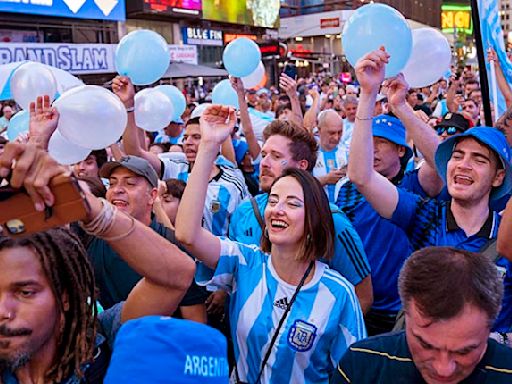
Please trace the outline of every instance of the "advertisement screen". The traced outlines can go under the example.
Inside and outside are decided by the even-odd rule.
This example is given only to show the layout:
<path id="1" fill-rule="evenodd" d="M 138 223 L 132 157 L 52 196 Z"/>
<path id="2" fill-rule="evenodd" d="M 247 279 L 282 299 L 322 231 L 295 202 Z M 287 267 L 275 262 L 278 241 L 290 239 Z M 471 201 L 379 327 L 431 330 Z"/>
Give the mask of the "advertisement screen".
<path id="1" fill-rule="evenodd" d="M 196 10 L 201 11 L 201 0 L 144 0 L 144 8 L 147 10 L 162 12 L 170 11 L 174 8 L 184 9 L 189 10 Z"/>
<path id="2" fill-rule="evenodd" d="M 279 18 L 280 0 L 202 0 L 203 10 L 203 18 L 209 20 L 263 27 L 270 28 L 279 28 Z"/>
<path id="3" fill-rule="evenodd" d="M 115 20 L 120 21 L 125 21 L 125 0 L 0 0 L 0 12 L 9 12 L 53 16 L 88 19 Z"/>

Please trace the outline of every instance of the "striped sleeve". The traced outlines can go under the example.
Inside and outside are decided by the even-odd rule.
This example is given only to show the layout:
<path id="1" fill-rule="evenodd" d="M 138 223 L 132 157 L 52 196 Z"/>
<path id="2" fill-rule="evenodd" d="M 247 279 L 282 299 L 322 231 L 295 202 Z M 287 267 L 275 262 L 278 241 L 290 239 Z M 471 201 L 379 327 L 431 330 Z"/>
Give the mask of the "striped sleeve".
<path id="1" fill-rule="evenodd" d="M 335 211 L 331 206 L 333 216 L 335 231 L 335 254 L 329 264 L 331 268 L 337 271 L 349 281 L 354 286 L 358 284 L 366 277 L 370 274 L 370 266 L 360 237 L 344 213 L 338 210 Z"/>

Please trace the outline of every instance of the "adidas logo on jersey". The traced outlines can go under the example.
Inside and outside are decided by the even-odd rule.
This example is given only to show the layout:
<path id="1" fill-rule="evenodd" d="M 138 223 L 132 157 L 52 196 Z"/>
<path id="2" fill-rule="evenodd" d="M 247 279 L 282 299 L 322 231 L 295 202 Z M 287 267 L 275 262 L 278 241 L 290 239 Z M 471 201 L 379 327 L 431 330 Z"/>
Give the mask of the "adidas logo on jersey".
<path id="1" fill-rule="evenodd" d="M 287 310 L 286 309 L 288 305 L 288 301 L 287 297 L 283 297 L 283 298 L 276 300 L 273 305 L 283 310 Z"/>

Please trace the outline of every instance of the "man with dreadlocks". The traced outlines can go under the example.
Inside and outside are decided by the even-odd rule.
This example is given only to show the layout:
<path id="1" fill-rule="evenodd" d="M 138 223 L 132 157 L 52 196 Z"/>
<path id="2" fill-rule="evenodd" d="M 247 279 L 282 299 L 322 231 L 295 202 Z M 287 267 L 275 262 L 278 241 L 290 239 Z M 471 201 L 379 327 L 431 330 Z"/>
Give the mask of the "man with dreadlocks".
<path id="1" fill-rule="evenodd" d="M 174 311 L 189 286 L 195 270 L 194 262 L 174 245 L 144 225 L 105 201 L 86 192 L 85 199 L 90 207 L 87 219 L 81 225 L 91 234 L 105 239 L 127 264 L 143 277 L 125 301 L 98 315 L 95 306 L 96 298 L 93 272 L 84 249 L 77 237 L 63 229 L 53 229 L 18 239 L 0 238 L 0 382 L 4 384 L 29 383 L 39 384 L 54 383 L 68 384 L 101 382 L 109 361 L 108 353 L 100 353 L 97 348 L 111 346 L 121 324 L 129 320 L 149 315 L 165 315 Z M 5 177 L 11 172 L 10 184 L 14 188 L 24 186 L 39 211 L 55 202 L 49 186 L 52 178 L 66 173 L 66 169 L 55 162 L 45 151 L 30 145 L 8 144 L 0 158 L 0 178 Z M 98 361 L 98 356 L 103 356 L 103 360 Z"/>

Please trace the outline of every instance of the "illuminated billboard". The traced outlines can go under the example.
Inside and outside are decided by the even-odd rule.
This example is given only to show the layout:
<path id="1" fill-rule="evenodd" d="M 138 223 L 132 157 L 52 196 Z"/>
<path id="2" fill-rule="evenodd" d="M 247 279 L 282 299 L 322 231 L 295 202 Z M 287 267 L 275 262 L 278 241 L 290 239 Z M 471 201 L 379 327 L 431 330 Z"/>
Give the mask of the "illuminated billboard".
<path id="1" fill-rule="evenodd" d="M 201 0 L 144 0 L 144 9 L 146 10 L 160 12 L 168 12 L 174 9 L 194 10 L 201 11 Z"/>
<path id="2" fill-rule="evenodd" d="M 462 32 L 468 34 L 472 34 L 473 30 L 471 14 L 471 6 L 455 5 L 450 5 L 444 4 L 441 8 L 441 28 L 443 33 L 447 33 Z"/>
<path id="3" fill-rule="evenodd" d="M 279 18 L 280 0 L 202 0 L 203 14 L 203 18 L 208 20 L 247 25 L 270 28 L 279 28 Z"/>

